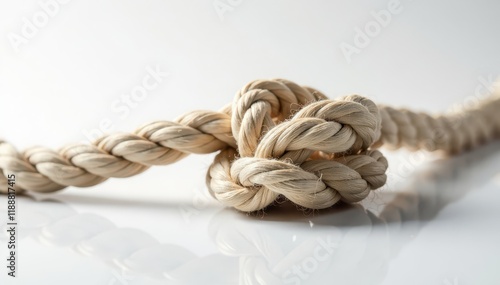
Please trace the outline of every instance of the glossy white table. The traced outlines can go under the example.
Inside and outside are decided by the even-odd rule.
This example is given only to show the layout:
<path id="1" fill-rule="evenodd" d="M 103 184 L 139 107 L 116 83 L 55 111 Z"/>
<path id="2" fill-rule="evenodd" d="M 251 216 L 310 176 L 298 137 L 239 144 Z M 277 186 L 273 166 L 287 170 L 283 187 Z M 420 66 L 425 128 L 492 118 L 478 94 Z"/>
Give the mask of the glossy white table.
<path id="1" fill-rule="evenodd" d="M 500 74 L 498 2 L 492 1 L 401 1 L 396 7 L 393 1 L 267 1 L 130 1 L 72 1 L 60 5 L 46 23 L 21 42 L 12 43 L 12 34 L 23 36 L 26 23 L 45 10 L 37 1 L 11 1 L 0 4 L 0 136 L 22 149 L 38 144 L 56 149 L 70 142 L 86 142 L 103 132 L 130 131 L 151 120 L 169 120 L 195 109 L 217 110 L 232 100 L 234 93 L 251 79 L 282 77 L 317 88 L 332 97 L 355 93 L 367 96 L 379 103 L 437 112 L 471 104 L 491 91 L 492 81 Z M 111 179 L 98 186 L 85 189 L 69 188 L 57 193 L 18 198 L 19 242 L 18 279 L 7 277 L 4 261 L 0 265 L 0 284 L 390 284 L 447 285 L 500 284 L 500 190 L 500 145 L 496 143 L 450 160 L 420 153 L 386 152 L 390 163 L 388 184 L 356 206 L 339 205 L 329 210 L 305 212 L 285 203 L 250 216 L 222 207 L 207 194 L 203 179 L 213 156 L 191 156 L 174 165 L 154 168 L 130 179 Z M 382 11 L 389 11 L 391 18 L 348 60 L 341 47 L 343 43 L 354 45 L 359 30 L 365 31 Z M 0 260 L 6 260 L 6 197 L 0 197 Z M 161 74 L 145 96 L 129 102 L 127 97 L 158 69 Z"/>

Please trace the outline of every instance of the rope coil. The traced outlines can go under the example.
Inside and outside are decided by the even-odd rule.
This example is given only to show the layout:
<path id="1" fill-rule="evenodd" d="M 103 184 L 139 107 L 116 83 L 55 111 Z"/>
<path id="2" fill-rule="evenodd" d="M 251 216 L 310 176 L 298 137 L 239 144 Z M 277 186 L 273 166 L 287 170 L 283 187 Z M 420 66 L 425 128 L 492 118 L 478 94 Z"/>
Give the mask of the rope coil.
<path id="1" fill-rule="evenodd" d="M 102 137 L 90 145 L 71 145 L 56 151 L 41 147 L 30 148 L 20 153 L 10 144 L 0 140 L 0 155 L 1 187 L 6 187 L 4 175 L 15 172 L 20 189 L 38 192 L 52 192 L 69 186 L 86 187 L 96 185 L 111 177 L 129 177 L 143 172 L 151 166 L 171 164 L 192 153 L 202 154 L 220 151 L 208 171 L 207 184 L 211 195 L 226 205 L 245 211 L 260 210 L 271 204 L 280 195 L 303 207 L 315 209 L 327 208 L 340 201 L 351 203 L 364 199 L 371 191 L 385 185 L 388 161 L 376 148 L 380 147 L 439 150 L 452 154 L 461 152 L 498 137 L 500 130 L 500 99 L 497 93 L 475 107 L 455 114 L 435 116 L 376 104 L 365 97 L 354 95 L 331 100 L 317 90 L 282 79 L 252 81 L 237 93 L 232 103 L 218 111 L 195 111 L 187 113 L 173 122 L 163 121 L 148 123 L 131 134 L 113 134 Z M 7 188 L 0 188 L 1 192 L 6 193 Z"/>

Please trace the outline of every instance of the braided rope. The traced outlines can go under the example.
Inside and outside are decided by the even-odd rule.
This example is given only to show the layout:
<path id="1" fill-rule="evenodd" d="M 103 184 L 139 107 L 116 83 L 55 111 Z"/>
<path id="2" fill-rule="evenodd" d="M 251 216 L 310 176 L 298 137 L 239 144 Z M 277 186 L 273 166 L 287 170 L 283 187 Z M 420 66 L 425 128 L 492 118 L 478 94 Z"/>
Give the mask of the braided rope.
<path id="1" fill-rule="evenodd" d="M 52 192 L 69 186 L 86 187 L 98 184 L 110 177 L 128 177 L 141 173 L 151 166 L 174 163 L 191 153 L 202 154 L 221 150 L 210 167 L 206 178 L 212 196 L 226 205 L 245 211 L 255 211 L 270 205 L 280 194 L 302 207 L 317 209 L 329 207 L 341 200 L 351 203 L 364 199 L 371 190 L 381 187 L 386 181 L 387 160 L 375 149 L 383 145 L 392 148 L 406 147 L 410 149 L 442 150 L 451 154 L 461 152 L 498 137 L 500 130 L 500 99 L 498 94 L 469 109 L 454 114 L 435 116 L 376 104 L 363 96 L 354 95 L 332 100 L 313 88 L 303 87 L 284 79 L 251 81 L 237 93 L 232 103 L 219 111 L 192 111 L 171 122 L 163 121 L 150 123 L 141 127 L 131 134 L 113 134 L 102 137 L 90 145 L 70 145 L 58 151 L 40 147 L 30 148 L 21 153 L 8 143 L 0 140 L 0 155 L 1 187 L 5 187 L 4 175 L 15 172 L 19 188 L 37 192 Z M 6 188 L 0 188 L 0 192 L 7 192 Z"/>

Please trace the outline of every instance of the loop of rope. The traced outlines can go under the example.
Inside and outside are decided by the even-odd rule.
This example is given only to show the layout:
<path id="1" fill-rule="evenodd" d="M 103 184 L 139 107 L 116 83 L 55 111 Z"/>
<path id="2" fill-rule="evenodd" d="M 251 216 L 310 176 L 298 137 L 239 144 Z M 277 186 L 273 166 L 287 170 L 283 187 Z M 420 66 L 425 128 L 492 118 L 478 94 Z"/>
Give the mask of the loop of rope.
<path id="1" fill-rule="evenodd" d="M 259 210 L 271 204 L 281 195 L 301 206 L 316 209 L 329 207 L 339 201 L 356 202 L 365 198 L 371 190 L 381 187 L 386 181 L 387 161 L 379 151 L 373 150 L 383 145 L 395 148 L 406 147 L 412 149 L 441 150 L 453 154 L 469 149 L 498 137 L 500 130 L 500 100 L 497 94 L 472 108 L 453 114 L 436 116 L 376 104 L 365 97 L 354 95 L 332 100 L 313 88 L 300 86 L 285 79 L 251 81 L 237 93 L 232 103 L 219 111 L 192 111 L 172 122 L 160 121 L 144 125 L 131 134 L 113 134 L 102 137 L 90 145 L 71 145 L 56 151 L 40 147 L 31 148 L 19 154 L 9 143 L 0 140 L 0 171 L 4 174 L 16 173 L 18 189 L 40 192 L 52 192 L 68 186 L 86 187 L 95 185 L 111 177 L 128 177 L 141 173 L 153 165 L 163 165 L 176 162 L 191 153 L 202 154 L 221 150 L 208 170 L 207 181 L 211 194 L 224 204 L 245 211 Z M 5 183 L 1 184 L 0 192 L 6 192 Z"/>

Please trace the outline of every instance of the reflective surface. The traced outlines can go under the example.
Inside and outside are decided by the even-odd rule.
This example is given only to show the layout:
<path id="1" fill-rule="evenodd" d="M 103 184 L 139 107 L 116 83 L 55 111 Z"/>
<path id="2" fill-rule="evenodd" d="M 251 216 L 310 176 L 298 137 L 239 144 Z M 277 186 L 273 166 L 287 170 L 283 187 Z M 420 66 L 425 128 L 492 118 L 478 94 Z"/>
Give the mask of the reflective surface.
<path id="1" fill-rule="evenodd" d="M 35 145 L 57 149 L 68 143 L 89 142 L 105 133 L 128 132 L 149 121 L 173 119 L 191 110 L 217 110 L 232 100 L 236 91 L 253 79 L 282 77 L 317 88 L 332 98 L 354 93 L 370 97 L 377 103 L 439 113 L 451 107 L 473 107 L 478 100 L 491 93 L 493 81 L 500 75 L 499 1 L 354 0 L 350 1 L 249 1 L 227 0 L 195 1 L 98 1 L 20 0 L 0 2 L 0 136 L 22 150 Z M 0 284 L 115 284 L 403 284 L 434 285 L 500 284 L 500 175 L 500 147 L 498 143 L 450 160 L 441 160 L 434 154 L 383 151 L 390 161 L 388 185 L 357 206 L 339 205 L 330 210 L 305 212 L 283 202 L 263 212 L 249 215 L 223 208 L 207 194 L 204 184 L 206 170 L 212 161 L 212 155 L 191 156 L 171 166 L 153 168 L 133 178 L 113 179 L 89 189 L 68 188 L 55 194 L 18 197 L 19 244 L 18 277 L 14 280 L 6 276 L 6 198 L 0 195 Z M 357 49 L 353 54 L 341 49 L 347 44 Z"/>
<path id="2" fill-rule="evenodd" d="M 461 156 L 429 162 L 422 165 L 402 181 L 398 189 L 386 188 L 376 192 L 362 205 L 340 205 L 332 209 L 319 211 L 303 211 L 287 203 L 277 204 L 264 212 L 247 215 L 209 203 L 162 205 L 154 201 L 139 202 L 117 197 L 114 202 L 105 198 L 58 194 L 50 196 L 18 197 L 20 226 L 19 233 L 19 263 L 17 284 L 329 284 L 498 284 L 500 280 L 500 245 L 499 202 L 500 198 L 500 143 L 495 143 Z M 1 282 L 10 281 L 3 272 Z M 3 196 L 0 201 L 4 206 L 7 200 Z M 2 256 L 7 254 L 3 245 Z"/>

